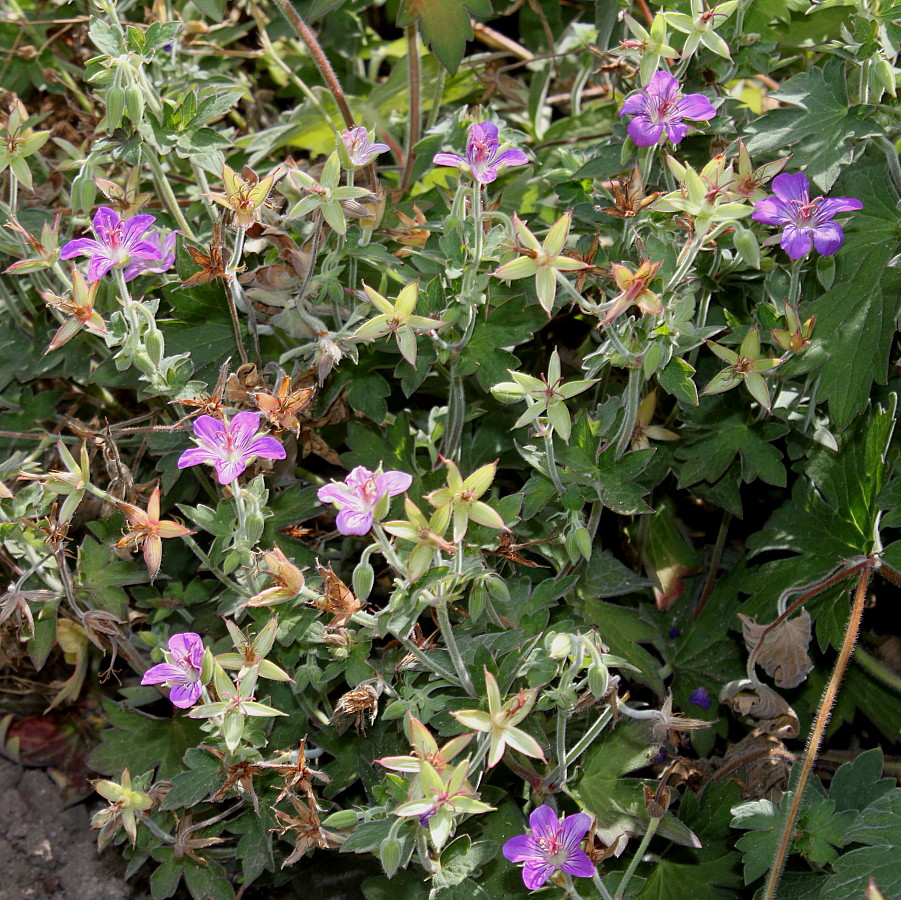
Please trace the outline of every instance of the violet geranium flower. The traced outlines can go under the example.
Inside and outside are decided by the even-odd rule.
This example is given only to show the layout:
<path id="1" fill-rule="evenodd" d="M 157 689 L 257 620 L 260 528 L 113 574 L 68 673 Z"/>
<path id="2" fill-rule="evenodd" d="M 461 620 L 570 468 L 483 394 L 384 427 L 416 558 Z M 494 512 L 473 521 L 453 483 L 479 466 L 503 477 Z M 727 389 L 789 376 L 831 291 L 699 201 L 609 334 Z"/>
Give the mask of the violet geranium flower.
<path id="1" fill-rule="evenodd" d="M 167 684 L 171 686 L 170 700 L 178 708 L 185 709 L 193 706 L 201 695 L 203 685 L 201 679 L 204 651 L 203 641 L 198 634 L 190 632 L 172 635 L 169 639 L 168 644 L 167 661 L 152 667 L 143 674 L 141 685 Z"/>
<path id="2" fill-rule="evenodd" d="M 440 166 L 450 166 L 468 170 L 480 185 L 489 184 L 497 178 L 499 169 L 506 165 L 516 166 L 528 163 L 528 157 L 519 149 L 509 149 L 499 154 L 498 127 L 493 123 L 488 121 L 481 123 L 474 123 L 470 128 L 467 146 L 466 156 L 449 153 L 438 153 L 433 158 L 433 164 Z"/>
<path id="3" fill-rule="evenodd" d="M 635 117 L 628 123 L 628 134 L 635 144 L 642 147 L 653 146 L 662 141 L 664 133 L 673 144 L 678 144 L 686 135 L 688 126 L 681 121 L 687 119 L 707 121 L 717 114 L 708 97 L 699 93 L 683 95 L 679 92 L 679 84 L 676 78 L 666 72 L 658 71 L 647 86 L 626 99 L 618 116 L 629 115 Z"/>
<path id="4" fill-rule="evenodd" d="M 156 219 L 151 215 L 136 215 L 124 222 L 117 212 L 107 207 L 100 207 L 95 214 L 92 221 L 96 239 L 81 238 L 70 241 L 60 249 L 60 259 L 66 260 L 79 256 L 89 256 L 88 281 L 97 281 L 114 268 L 125 268 L 133 260 L 161 260 L 161 251 L 158 240 L 154 242 L 144 236 Z"/>
<path id="5" fill-rule="evenodd" d="M 124 269 L 124 280 L 128 282 L 143 274 L 160 274 L 169 270 L 175 262 L 175 247 L 178 231 L 173 231 L 161 241 L 158 232 L 152 232 L 148 237 L 148 242 L 158 249 L 158 259 L 133 258 Z"/>
<path id="6" fill-rule="evenodd" d="M 591 824 L 591 819 L 587 814 L 581 813 L 568 816 L 561 821 L 549 806 L 543 804 L 532 812 L 529 819 L 532 835 L 519 835 L 505 842 L 502 852 L 505 858 L 514 863 L 524 862 L 523 875 L 524 884 L 530 890 L 535 890 L 543 886 L 555 871 L 561 869 L 572 876 L 589 878 L 595 875 L 595 867 L 588 856 L 579 846 Z"/>
<path id="7" fill-rule="evenodd" d="M 367 129 L 363 126 L 358 126 L 340 133 L 340 137 L 347 151 L 349 162 L 354 168 L 362 168 L 369 164 L 375 156 L 388 151 L 390 147 L 384 143 L 373 142 Z"/>
<path id="8" fill-rule="evenodd" d="M 392 497 L 406 491 L 412 482 L 412 476 L 400 471 L 392 470 L 379 474 L 359 465 L 350 472 L 344 483 L 333 482 L 320 488 L 317 494 L 320 501 L 335 504 L 340 510 L 336 519 L 336 526 L 341 534 L 358 536 L 367 534 L 373 526 L 375 508 L 383 497 Z"/>
<path id="9" fill-rule="evenodd" d="M 214 465 L 219 484 L 230 484 L 242 474 L 254 458 L 259 457 L 266 459 L 283 459 L 287 456 L 284 447 L 274 437 L 258 435 L 260 424 L 260 414 L 251 412 L 240 412 L 233 416 L 230 422 L 221 421 L 208 415 L 201 415 L 194 422 L 194 434 L 198 447 L 188 449 L 181 454 L 177 464 L 179 469 L 201 464 Z"/>
<path id="10" fill-rule="evenodd" d="M 756 202 L 751 218 L 755 221 L 784 227 L 781 237 L 781 245 L 791 259 L 801 259 L 813 248 L 822 256 L 832 255 L 840 248 L 844 240 L 843 228 L 832 220 L 838 213 L 862 209 L 862 202 L 853 198 L 825 198 L 821 196 L 810 200 L 810 183 L 803 173 L 793 175 L 784 173 L 773 179 L 772 188 L 775 196 Z"/>

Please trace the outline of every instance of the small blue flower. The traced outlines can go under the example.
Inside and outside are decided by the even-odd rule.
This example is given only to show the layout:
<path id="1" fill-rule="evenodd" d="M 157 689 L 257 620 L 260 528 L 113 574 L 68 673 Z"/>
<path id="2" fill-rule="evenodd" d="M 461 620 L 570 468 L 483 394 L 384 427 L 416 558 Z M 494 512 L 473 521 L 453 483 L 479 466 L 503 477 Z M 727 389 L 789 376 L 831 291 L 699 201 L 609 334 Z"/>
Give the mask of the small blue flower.
<path id="1" fill-rule="evenodd" d="M 711 701 L 708 692 L 705 687 L 699 687 L 689 695 L 689 702 L 706 710 L 710 709 Z"/>

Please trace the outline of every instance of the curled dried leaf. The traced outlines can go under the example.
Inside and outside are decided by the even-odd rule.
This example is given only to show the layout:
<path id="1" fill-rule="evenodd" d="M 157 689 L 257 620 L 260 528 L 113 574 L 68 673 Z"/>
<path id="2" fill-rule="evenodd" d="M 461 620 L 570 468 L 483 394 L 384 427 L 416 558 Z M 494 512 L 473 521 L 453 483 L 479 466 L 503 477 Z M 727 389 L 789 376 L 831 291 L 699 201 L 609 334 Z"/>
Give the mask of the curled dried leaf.
<path id="1" fill-rule="evenodd" d="M 802 683 L 814 666 L 807 652 L 812 636 L 810 615 L 805 609 L 795 618 L 781 622 L 763 637 L 765 631 L 770 628 L 770 624 L 757 624 L 753 618 L 738 614 L 743 624 L 743 636 L 749 651 L 780 688 L 793 688 Z M 762 637 L 762 645 L 755 653 Z"/>
<path id="2" fill-rule="evenodd" d="M 740 679 L 726 684 L 720 692 L 720 701 L 728 705 L 736 715 L 757 720 L 761 729 L 767 733 L 785 739 L 797 737 L 800 729 L 798 717 L 789 704 L 772 688 L 750 679 Z"/>

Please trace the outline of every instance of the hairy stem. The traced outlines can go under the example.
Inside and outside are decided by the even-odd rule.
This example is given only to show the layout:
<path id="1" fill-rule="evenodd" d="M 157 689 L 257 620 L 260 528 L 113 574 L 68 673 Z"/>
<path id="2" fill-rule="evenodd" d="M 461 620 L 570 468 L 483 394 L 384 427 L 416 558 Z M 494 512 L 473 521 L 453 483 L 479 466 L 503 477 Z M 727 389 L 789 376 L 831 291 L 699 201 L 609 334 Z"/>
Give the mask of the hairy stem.
<path id="1" fill-rule="evenodd" d="M 328 88 L 332 94 L 348 129 L 354 128 L 355 124 L 353 116 L 342 88 L 336 74 L 317 39 L 289 0 L 275 0 L 276 4 L 286 19 L 307 47 Z"/>
<path id="2" fill-rule="evenodd" d="M 640 844 L 620 882 L 614 900 L 623 900 L 629 882 L 648 847 L 662 819 L 652 816 L 648 828 Z"/>
<path id="3" fill-rule="evenodd" d="M 801 771 L 782 832 L 762 900 L 775 900 L 777 890 L 793 838 L 794 827 L 801 807 L 806 787 L 820 748 L 831 713 L 837 698 L 840 686 L 852 654 L 859 631 L 872 568 L 872 563 L 860 573 L 843 642 L 829 682 L 824 693 L 810 737 Z"/>
<path id="4" fill-rule="evenodd" d="M 418 27 L 415 23 L 406 27 L 409 100 L 404 166 L 400 182 L 400 192 L 405 192 L 409 186 L 415 155 L 413 149 L 420 138 L 421 114 L 421 75 L 418 33 Z"/>

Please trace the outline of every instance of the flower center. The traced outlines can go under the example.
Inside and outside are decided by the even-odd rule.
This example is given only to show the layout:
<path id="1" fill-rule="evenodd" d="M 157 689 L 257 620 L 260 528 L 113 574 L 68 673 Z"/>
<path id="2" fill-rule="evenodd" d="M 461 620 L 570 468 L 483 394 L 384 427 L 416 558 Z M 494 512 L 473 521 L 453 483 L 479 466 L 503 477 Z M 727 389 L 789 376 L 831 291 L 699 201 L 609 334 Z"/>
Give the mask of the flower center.
<path id="1" fill-rule="evenodd" d="M 567 854 L 564 843 L 560 841 L 557 835 L 553 834 L 537 839 L 538 844 L 546 855 L 547 861 L 550 864 L 562 865 L 567 859 Z"/>
<path id="2" fill-rule="evenodd" d="M 819 202 L 822 198 L 818 197 L 812 200 L 805 194 L 803 200 L 793 200 L 792 202 L 796 208 L 796 223 L 799 225 L 809 225 L 813 222 Z"/>

